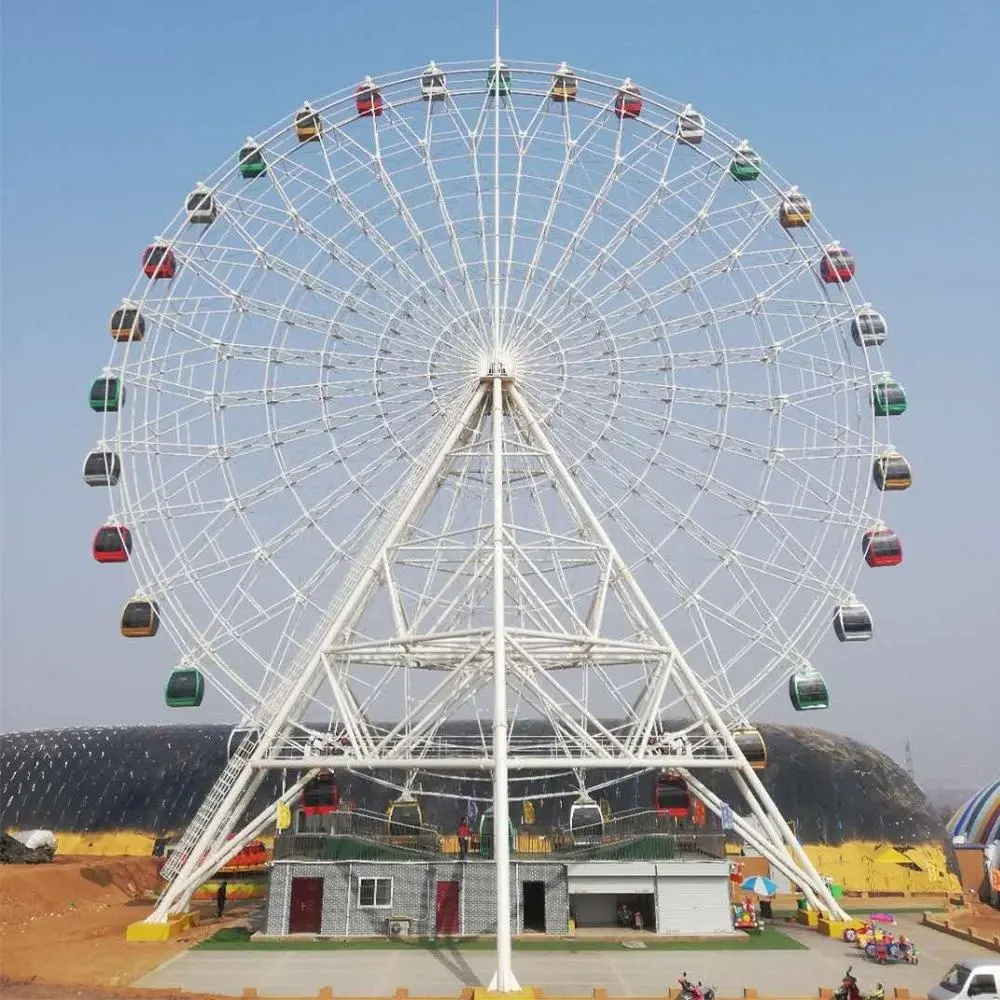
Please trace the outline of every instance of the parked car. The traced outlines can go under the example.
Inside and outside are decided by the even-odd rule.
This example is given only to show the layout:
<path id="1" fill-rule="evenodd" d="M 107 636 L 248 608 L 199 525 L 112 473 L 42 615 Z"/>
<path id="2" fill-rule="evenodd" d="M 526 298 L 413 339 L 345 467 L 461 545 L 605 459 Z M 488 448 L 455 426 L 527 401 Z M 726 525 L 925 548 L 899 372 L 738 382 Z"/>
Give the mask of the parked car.
<path id="1" fill-rule="evenodd" d="M 1000 1000 L 1000 963 L 984 961 L 980 956 L 955 963 L 938 985 L 928 991 L 928 1000 L 964 1000 L 974 998 L 978 1000 Z"/>

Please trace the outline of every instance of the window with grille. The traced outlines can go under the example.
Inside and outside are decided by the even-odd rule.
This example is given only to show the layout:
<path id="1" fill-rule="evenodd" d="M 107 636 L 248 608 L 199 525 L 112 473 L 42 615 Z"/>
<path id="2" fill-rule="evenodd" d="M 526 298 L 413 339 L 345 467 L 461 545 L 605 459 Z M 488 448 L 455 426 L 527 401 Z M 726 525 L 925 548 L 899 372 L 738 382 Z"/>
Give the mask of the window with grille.
<path id="1" fill-rule="evenodd" d="M 386 908 L 391 907 L 392 899 L 392 878 L 363 877 L 359 879 L 358 906 L 364 908 Z"/>

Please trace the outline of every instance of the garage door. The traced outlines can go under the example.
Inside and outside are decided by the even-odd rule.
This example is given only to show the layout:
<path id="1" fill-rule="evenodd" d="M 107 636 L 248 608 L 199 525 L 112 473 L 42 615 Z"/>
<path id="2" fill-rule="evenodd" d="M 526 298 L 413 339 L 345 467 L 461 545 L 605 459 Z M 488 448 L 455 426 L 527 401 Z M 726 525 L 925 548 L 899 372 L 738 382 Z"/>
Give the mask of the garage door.
<path id="1" fill-rule="evenodd" d="M 684 877 L 661 877 L 659 881 L 659 920 L 658 929 L 660 933 L 693 935 L 722 933 L 732 930 L 727 880 L 720 877 L 688 876 Z"/>
<path id="2" fill-rule="evenodd" d="M 615 927 L 617 923 L 617 897 L 613 894 L 570 894 L 570 908 L 576 919 L 577 927 Z"/>

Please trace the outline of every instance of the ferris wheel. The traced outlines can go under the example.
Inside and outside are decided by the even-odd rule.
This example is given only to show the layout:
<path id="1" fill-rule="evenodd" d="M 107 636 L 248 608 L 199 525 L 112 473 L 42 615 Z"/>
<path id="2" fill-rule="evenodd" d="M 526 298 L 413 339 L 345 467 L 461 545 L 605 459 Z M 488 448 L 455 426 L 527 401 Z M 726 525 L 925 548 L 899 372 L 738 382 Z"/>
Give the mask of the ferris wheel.
<path id="1" fill-rule="evenodd" d="M 509 799 L 526 798 L 539 772 L 583 775 L 600 768 L 656 768 L 665 796 L 678 789 L 717 812 L 724 806 L 696 776 L 702 768 L 730 768 L 760 824 L 754 835 L 826 910 L 840 912 L 754 773 L 767 762 L 762 737 L 748 720 L 782 686 L 798 711 L 827 708 L 831 691 L 816 662 L 821 642 L 870 640 L 876 623 L 864 600 L 864 573 L 903 559 L 883 494 L 910 486 L 911 468 L 888 434 L 907 396 L 881 355 L 888 322 L 859 291 L 854 256 L 818 223 L 808 190 L 778 175 L 751 141 L 712 124 L 699 109 L 622 80 L 558 65 L 482 61 L 383 74 L 290 111 L 285 120 L 234 145 L 233 158 L 192 187 L 176 215 L 143 252 L 134 286 L 111 316 L 112 358 L 91 387 L 90 404 L 104 419 L 84 468 L 88 484 L 111 487 L 111 514 L 93 541 L 98 562 L 129 562 L 137 581 L 120 619 L 125 636 L 169 634 L 180 650 L 165 696 L 176 708 L 224 698 L 242 719 L 229 764 L 166 870 L 175 878 L 154 920 L 176 907 L 218 855 L 268 768 L 346 768 L 410 774 L 435 772 L 439 787 L 485 763 L 481 796 L 505 822 Z"/>

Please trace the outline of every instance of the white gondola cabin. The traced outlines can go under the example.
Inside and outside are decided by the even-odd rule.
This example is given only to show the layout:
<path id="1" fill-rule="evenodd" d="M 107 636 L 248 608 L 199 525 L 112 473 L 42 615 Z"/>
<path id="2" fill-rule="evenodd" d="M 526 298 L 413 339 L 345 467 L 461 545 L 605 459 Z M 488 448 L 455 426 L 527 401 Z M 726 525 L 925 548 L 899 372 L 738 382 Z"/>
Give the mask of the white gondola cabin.
<path id="1" fill-rule="evenodd" d="M 570 833 L 573 844 L 579 846 L 585 846 L 600 843 L 604 828 L 604 818 L 600 805 L 584 792 L 571 804 L 569 820 Z"/>
<path id="2" fill-rule="evenodd" d="M 705 134 L 705 124 L 704 115 L 694 110 L 689 103 L 678 118 L 677 133 L 677 141 L 683 144 L 696 145 L 701 143 Z"/>
<path id="3" fill-rule="evenodd" d="M 88 454 L 84 462 L 83 474 L 85 483 L 89 486 L 100 487 L 112 487 L 118 484 L 121 472 L 121 459 L 117 453 L 109 451 L 95 451 Z"/>
<path id="4" fill-rule="evenodd" d="M 424 70 L 420 79 L 420 91 L 422 100 L 435 102 L 444 101 L 447 95 L 446 78 L 433 61 Z"/>
<path id="5" fill-rule="evenodd" d="M 866 348 L 879 346 L 885 341 L 887 334 L 887 323 L 883 316 L 875 310 L 866 307 L 858 311 L 851 324 L 851 333 L 853 341 L 857 346 Z"/>
<path id="6" fill-rule="evenodd" d="M 185 209 L 189 223 L 193 225 L 210 225 L 218 216 L 218 206 L 210 189 L 199 182 L 187 198 L 185 204 Z"/>
<path id="7" fill-rule="evenodd" d="M 840 642 L 863 641 L 870 640 L 873 636 L 873 621 L 869 609 L 863 604 L 859 602 L 850 602 L 837 607 L 834 615 L 833 624 L 836 637 Z"/>

